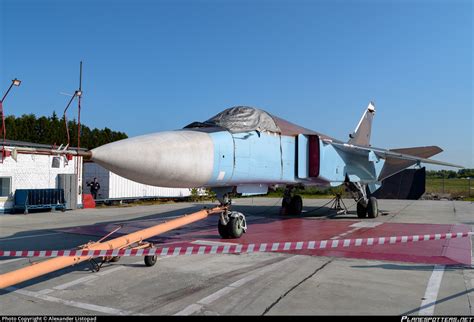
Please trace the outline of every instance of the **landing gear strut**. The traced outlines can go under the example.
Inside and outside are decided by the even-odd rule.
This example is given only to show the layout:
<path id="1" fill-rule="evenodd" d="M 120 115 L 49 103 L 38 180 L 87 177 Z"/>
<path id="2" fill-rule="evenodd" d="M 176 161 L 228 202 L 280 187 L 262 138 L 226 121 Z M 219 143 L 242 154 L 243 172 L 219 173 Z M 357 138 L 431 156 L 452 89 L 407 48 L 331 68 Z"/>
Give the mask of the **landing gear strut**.
<path id="1" fill-rule="evenodd" d="M 218 231 L 220 235 L 223 239 L 239 238 L 246 232 L 247 228 L 246 220 L 245 215 L 239 212 L 230 210 L 231 204 L 231 199 L 229 193 L 226 193 L 221 196 L 217 193 L 216 194 L 218 199 L 222 206 L 228 207 L 227 209 L 221 213 L 218 223 Z"/>
<path id="2" fill-rule="evenodd" d="M 302 211 L 303 207 L 303 202 L 301 196 L 297 195 L 293 195 L 294 186 L 289 186 L 285 189 L 282 204 L 282 205 L 280 213 L 282 215 L 300 215 Z"/>
<path id="3" fill-rule="evenodd" d="M 378 216 L 378 203 L 376 198 L 371 196 L 369 197 L 366 190 L 366 185 L 361 184 L 358 182 L 351 182 L 347 181 L 345 184 L 347 188 L 351 193 L 354 199 L 357 203 L 357 216 L 360 218 L 366 218 L 367 216 L 370 218 L 374 218 Z"/>

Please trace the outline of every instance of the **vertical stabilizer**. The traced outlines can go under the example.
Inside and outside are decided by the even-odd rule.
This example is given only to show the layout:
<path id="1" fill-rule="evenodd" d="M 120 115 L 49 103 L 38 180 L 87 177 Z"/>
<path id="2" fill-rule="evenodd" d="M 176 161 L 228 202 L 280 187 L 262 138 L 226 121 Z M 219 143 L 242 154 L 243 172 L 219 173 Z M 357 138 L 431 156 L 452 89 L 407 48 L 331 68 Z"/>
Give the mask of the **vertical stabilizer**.
<path id="1" fill-rule="evenodd" d="M 375 114 L 375 106 L 373 102 L 370 102 L 367 108 L 359 122 L 354 132 L 349 135 L 350 138 L 348 142 L 350 144 L 358 145 L 363 146 L 370 146 L 370 141 L 372 122 L 373 118 Z"/>

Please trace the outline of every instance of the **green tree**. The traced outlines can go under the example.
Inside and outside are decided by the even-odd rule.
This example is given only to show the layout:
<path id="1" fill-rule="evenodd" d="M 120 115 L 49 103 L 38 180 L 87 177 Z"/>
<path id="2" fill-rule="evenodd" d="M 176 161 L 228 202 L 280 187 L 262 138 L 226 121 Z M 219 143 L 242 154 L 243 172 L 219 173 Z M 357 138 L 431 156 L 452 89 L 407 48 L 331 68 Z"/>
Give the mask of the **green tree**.
<path id="1" fill-rule="evenodd" d="M 5 118 L 5 126 L 7 134 L 6 139 L 15 140 L 35 143 L 46 144 L 58 146 L 67 144 L 67 135 L 65 122 L 63 116 L 60 120 L 54 110 L 50 117 L 43 116 L 38 118 L 33 114 L 27 114 L 17 117 L 11 115 Z M 104 144 L 123 139 L 128 137 L 125 133 L 113 131 L 106 127 L 103 129 L 91 129 L 84 124 L 81 124 L 81 133 L 80 131 L 81 147 L 91 149 Z M 78 125 L 75 119 L 67 121 L 70 137 L 70 145 L 74 148 L 77 144 L 78 131 Z"/>

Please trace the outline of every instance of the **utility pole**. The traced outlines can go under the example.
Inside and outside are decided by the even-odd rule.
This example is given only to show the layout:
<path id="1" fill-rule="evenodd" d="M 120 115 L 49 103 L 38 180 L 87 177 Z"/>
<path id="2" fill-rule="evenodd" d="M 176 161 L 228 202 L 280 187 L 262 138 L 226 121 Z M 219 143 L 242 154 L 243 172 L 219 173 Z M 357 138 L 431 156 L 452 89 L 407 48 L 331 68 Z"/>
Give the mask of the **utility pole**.
<path id="1" fill-rule="evenodd" d="M 12 82 L 11 84 L 4 95 L 0 101 L 0 111 L 2 119 L 2 124 L 1 131 L 3 136 L 2 155 L 1 159 L 1 163 L 3 163 L 3 161 L 6 156 L 5 146 L 6 136 L 5 117 L 3 107 L 3 103 L 13 86 L 20 86 L 21 82 L 21 81 L 15 78 Z"/>

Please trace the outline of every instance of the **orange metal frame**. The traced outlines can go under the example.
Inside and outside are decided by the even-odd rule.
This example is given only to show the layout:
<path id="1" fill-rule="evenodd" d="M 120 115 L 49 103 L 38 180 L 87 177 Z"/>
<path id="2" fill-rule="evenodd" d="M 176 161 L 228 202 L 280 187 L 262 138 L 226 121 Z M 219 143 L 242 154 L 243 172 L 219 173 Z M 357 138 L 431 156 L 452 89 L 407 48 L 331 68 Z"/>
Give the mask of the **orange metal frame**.
<path id="1" fill-rule="evenodd" d="M 137 248 L 143 248 L 143 241 L 149 238 L 192 223 L 206 218 L 210 215 L 220 213 L 226 210 L 226 207 L 220 206 L 210 209 L 205 209 L 158 225 L 104 242 L 93 242 L 80 247 L 83 249 L 96 250 L 109 250 L 122 249 L 137 244 Z M 91 260 L 91 257 L 58 257 L 46 261 L 35 263 L 27 267 L 0 275 L 0 290 L 22 282 L 47 274 L 66 267 L 78 264 L 84 261 Z"/>

